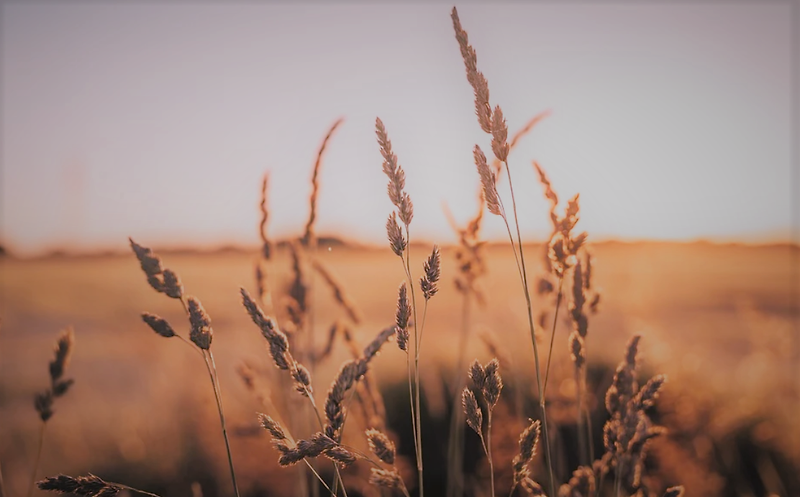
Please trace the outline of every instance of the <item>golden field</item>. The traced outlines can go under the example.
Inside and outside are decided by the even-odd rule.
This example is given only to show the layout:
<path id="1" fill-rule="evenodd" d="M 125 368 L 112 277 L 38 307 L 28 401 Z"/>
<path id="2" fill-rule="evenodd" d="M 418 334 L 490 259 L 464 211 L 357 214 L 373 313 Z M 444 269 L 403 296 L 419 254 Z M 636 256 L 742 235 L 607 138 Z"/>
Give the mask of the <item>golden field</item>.
<path id="1" fill-rule="evenodd" d="M 798 248 L 786 245 L 758 246 L 644 242 L 634 243 L 603 242 L 590 246 L 594 259 L 593 283 L 603 296 L 598 314 L 590 315 L 587 343 L 594 414 L 602 424 L 604 391 L 631 335 L 642 334 L 640 377 L 645 380 L 657 371 L 670 377 L 652 417 L 671 431 L 653 442 L 648 458 L 656 485 L 684 484 L 687 496 L 732 495 L 800 495 L 800 440 L 798 380 L 800 373 Z M 55 414 L 48 424 L 38 478 L 58 474 L 91 474 L 168 496 L 186 496 L 199 489 L 205 496 L 230 495 L 229 475 L 214 399 L 203 364 L 185 344 L 157 336 L 139 318 L 143 310 L 166 317 L 179 333 L 187 335 L 188 323 L 179 303 L 156 293 L 148 284 L 133 253 L 99 256 L 65 256 L 23 260 L 7 257 L 1 260 L 2 324 L 0 331 L 0 461 L 8 497 L 24 496 L 37 446 L 40 421 L 33 407 L 33 395 L 48 386 L 48 366 L 59 330 L 73 325 L 77 342 L 65 377 L 76 379 L 72 389 L 55 403 Z M 256 431 L 256 412 L 266 409 L 241 381 L 236 368 L 245 361 L 256 369 L 279 410 L 288 392 L 267 379 L 278 377 L 259 331 L 240 304 L 239 287 L 255 292 L 254 273 L 257 252 L 231 250 L 211 253 L 165 252 L 153 247 L 166 266 L 179 274 L 188 294 L 198 296 L 211 317 L 214 331 L 213 344 L 239 485 L 243 495 L 293 495 L 298 470 L 279 468 L 268 437 Z M 443 248 L 441 291 L 430 301 L 422 354 L 425 402 L 426 478 L 435 494 L 444 478 L 446 439 L 450 401 L 442 381 L 450 383 L 461 331 L 462 296 L 454 289 L 455 261 L 451 249 Z M 534 395 L 533 362 L 522 291 L 509 245 L 487 247 L 487 275 L 480 280 L 487 305 L 472 309 L 472 330 L 489 329 L 499 338 L 512 370 L 502 370 L 508 389 L 527 399 Z M 364 317 L 353 333 L 362 346 L 394 320 L 397 286 L 405 278 L 399 260 L 390 250 L 320 245 L 315 256 L 337 277 Z M 392 341 L 372 364 L 386 403 L 388 426 L 395 432 L 410 488 L 413 481 L 413 443 L 399 435 L 409 430 L 405 358 Z M 565 300 L 556 333 L 554 359 L 555 386 L 547 392 L 559 443 L 569 446 L 574 384 L 566 342 L 570 327 Z M 314 273 L 312 305 L 317 346 L 321 348 L 331 322 L 344 315 L 321 278 Z M 317 401 L 320 405 L 340 362 L 350 357 L 346 346 L 337 342 L 332 356 L 321 362 L 312 374 Z M 514 446 L 521 426 L 510 413 L 498 423 L 496 472 L 502 480 L 503 444 Z M 268 265 L 268 283 L 277 294 L 291 278 L 288 252 L 281 249 Z M 525 247 L 531 279 L 541 272 L 542 246 L 533 243 Z M 466 357 L 487 362 L 492 356 L 473 332 Z M 344 439 L 363 447 L 363 425 L 357 419 L 347 425 Z M 412 246 L 412 265 L 418 277 L 430 245 Z M 575 467 L 566 449 L 556 467 L 563 483 Z M 467 464 L 478 482 L 487 472 L 476 450 Z M 348 495 L 360 495 L 356 476 Z M 534 311 L 554 303 L 534 301 Z M 541 343 L 548 345 L 548 333 L 542 332 Z"/>

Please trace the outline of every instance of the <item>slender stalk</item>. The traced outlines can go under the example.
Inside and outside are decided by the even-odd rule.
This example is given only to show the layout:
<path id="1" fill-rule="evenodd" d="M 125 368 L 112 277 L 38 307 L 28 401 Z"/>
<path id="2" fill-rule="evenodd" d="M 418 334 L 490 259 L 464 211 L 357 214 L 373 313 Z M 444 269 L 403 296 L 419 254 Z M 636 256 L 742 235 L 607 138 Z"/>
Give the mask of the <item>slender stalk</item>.
<path id="1" fill-rule="evenodd" d="M 586 465 L 586 458 L 587 454 L 586 443 L 586 435 L 583 426 L 583 400 L 581 380 L 582 375 L 581 372 L 581 368 L 576 367 L 575 372 L 576 391 L 577 401 L 577 424 L 579 453 L 579 461 L 581 465 Z"/>
<path id="2" fill-rule="evenodd" d="M 411 301 L 414 319 L 415 366 L 414 372 L 416 389 L 415 404 L 415 408 L 412 413 L 416 420 L 415 447 L 416 451 L 419 482 L 420 497 L 424 497 L 423 472 L 422 445 L 420 408 L 419 377 L 419 365 L 418 361 L 419 353 L 419 337 L 417 319 L 417 310 L 414 287 L 414 283 L 411 276 L 410 263 L 410 254 L 411 242 L 409 225 L 405 223 L 407 244 L 406 251 L 405 270 L 411 292 L 412 297 Z"/>
<path id="3" fill-rule="evenodd" d="M 511 194 L 514 219 L 517 235 L 517 240 L 519 251 L 519 261 L 523 287 L 526 300 L 530 334 L 534 354 L 539 401 L 542 413 L 542 426 L 545 449 L 545 456 L 549 477 L 550 496 L 555 495 L 555 480 L 552 465 L 552 459 L 547 420 L 546 413 L 546 401 L 543 390 L 540 371 L 540 363 L 537 342 L 536 344 L 535 330 L 532 313 L 532 307 L 528 284 L 522 244 L 512 180 L 509 166 L 507 161 L 504 162 L 509 180 L 509 186 Z"/>
<path id="4" fill-rule="evenodd" d="M 410 409 L 412 421 L 412 431 L 415 447 L 415 454 L 419 467 L 419 452 L 417 449 L 417 427 L 415 411 L 413 388 L 413 381 L 410 362 L 410 351 L 406 349 L 408 375 L 409 395 Z M 413 282 L 412 282 L 409 269 L 404 263 L 404 270 L 412 292 L 412 309 L 414 313 L 414 325 L 416 329 L 416 310 L 414 305 L 413 307 Z"/>
<path id="5" fill-rule="evenodd" d="M 410 358 L 410 354 L 406 350 L 407 368 L 408 376 L 409 398 L 410 408 L 412 423 L 412 433 L 416 450 L 417 429 L 415 412 L 414 405 L 414 399 L 412 383 L 413 383 L 411 365 Z"/>
<path id="6" fill-rule="evenodd" d="M 419 333 L 415 338 L 416 342 L 415 347 L 415 399 L 416 407 L 415 409 L 417 429 L 417 444 L 419 448 L 419 475 L 420 497 L 423 495 L 423 466 L 422 459 L 421 408 L 419 363 L 421 339 L 424 328 L 428 302 L 426 299 L 423 310 L 423 318 Z"/>
<path id="7" fill-rule="evenodd" d="M 551 333 L 549 351 L 546 366 L 544 385 L 544 391 L 542 395 L 545 396 L 548 383 L 551 361 L 553 353 L 554 340 L 559 310 L 563 296 L 562 290 L 563 284 L 563 274 L 559 278 L 559 284 L 556 305 Z"/>
<path id="8" fill-rule="evenodd" d="M 303 460 L 307 466 L 310 470 L 322 484 L 331 495 L 335 497 L 336 494 L 334 492 L 325 482 L 324 480 L 314 468 L 308 460 L 304 458 Z"/>
<path id="9" fill-rule="evenodd" d="M 324 431 L 324 424 L 313 396 L 306 387 L 304 387 L 305 393 L 312 407 L 321 431 Z M 335 473 L 333 482 L 331 486 L 334 490 L 333 494 L 336 495 L 337 485 L 341 484 L 344 497 L 347 497 L 347 493 L 343 483 L 339 469 L 335 462 L 333 464 Z"/>
<path id="10" fill-rule="evenodd" d="M 205 361 L 213 387 L 219 415 L 220 419 L 221 427 L 226 448 L 228 461 L 234 490 L 235 496 L 239 497 L 239 492 L 236 480 L 230 447 L 222 405 L 221 394 L 216 372 L 216 368 L 212 352 L 208 350 L 206 355 L 204 350 L 204 355 Z"/>
<path id="11" fill-rule="evenodd" d="M 493 463 L 491 455 L 491 450 L 482 432 L 478 434 L 480 434 L 479 435 L 483 450 L 487 458 L 490 468 L 491 495 L 494 497 L 494 478 Z M 489 412 L 489 418 L 491 415 Z M 488 436 L 490 437 L 490 433 Z"/>
<path id="12" fill-rule="evenodd" d="M 487 411 L 488 415 L 487 426 L 487 440 L 486 444 L 487 448 L 487 455 L 489 463 L 490 469 L 490 477 L 491 493 L 491 497 L 495 497 L 495 489 L 493 463 L 491 445 L 491 438 L 492 416 L 492 411 L 491 407 L 487 405 Z"/>
<path id="13" fill-rule="evenodd" d="M 30 497 L 32 494 L 35 482 L 36 474 L 38 470 L 39 465 L 42 452 L 45 432 L 46 422 L 43 420 L 40 426 L 39 437 L 39 442 L 31 477 L 28 490 L 26 496 Z"/>

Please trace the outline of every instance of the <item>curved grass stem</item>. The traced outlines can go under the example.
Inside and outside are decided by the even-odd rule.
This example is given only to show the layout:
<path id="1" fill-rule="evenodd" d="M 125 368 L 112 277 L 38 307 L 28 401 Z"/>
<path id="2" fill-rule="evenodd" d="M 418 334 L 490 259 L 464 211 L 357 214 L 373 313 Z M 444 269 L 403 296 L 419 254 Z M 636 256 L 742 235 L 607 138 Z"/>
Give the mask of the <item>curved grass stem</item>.
<path id="1" fill-rule="evenodd" d="M 550 495 L 556 495 L 555 490 L 555 480 L 552 465 L 552 458 L 546 412 L 546 402 L 542 383 L 539 353 L 535 335 L 535 327 L 533 321 L 532 306 L 526 270 L 522 243 L 512 179 L 508 162 L 504 161 L 509 181 L 509 186 L 511 195 L 514 218 L 514 223 L 516 228 L 518 251 L 519 249 L 518 268 L 521 275 L 523 288 L 526 300 L 528 320 L 531 340 L 533 346 L 539 402 L 542 413 L 542 427 L 545 449 L 545 458 L 548 471 Z M 508 228 L 508 223 L 506 220 L 506 225 Z"/>
<path id="2" fill-rule="evenodd" d="M 553 353 L 554 340 L 557 323 L 558 315 L 563 296 L 563 273 L 559 278 L 559 283 L 555 309 L 549 347 L 549 351 L 547 359 L 544 383 L 543 388 L 544 390 L 542 395 L 545 396 L 548 384 L 551 361 Z"/>
<path id="3" fill-rule="evenodd" d="M 211 379 L 220 418 L 221 427 L 226 448 L 229 467 L 231 474 L 235 497 L 239 497 L 239 492 L 234 469 L 224 414 L 222 404 L 221 395 L 213 353 L 209 350 L 203 352 L 207 368 Z"/>

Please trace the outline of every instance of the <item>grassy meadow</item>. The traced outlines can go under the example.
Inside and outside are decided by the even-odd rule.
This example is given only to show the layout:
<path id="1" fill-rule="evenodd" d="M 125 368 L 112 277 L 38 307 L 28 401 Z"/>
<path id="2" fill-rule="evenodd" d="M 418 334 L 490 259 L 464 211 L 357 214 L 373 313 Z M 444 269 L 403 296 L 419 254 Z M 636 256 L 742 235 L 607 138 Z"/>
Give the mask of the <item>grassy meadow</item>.
<path id="1" fill-rule="evenodd" d="M 410 238 L 413 205 L 386 129 L 379 117 L 374 125 L 393 210 L 374 214 L 387 218 L 387 245 L 369 248 L 316 236 L 320 163 L 338 120 L 324 138 L 313 169 L 308 221 L 301 239 L 276 245 L 268 238 L 269 196 L 267 175 L 262 185 L 260 249 L 166 250 L 135 232 L 127 253 L 19 258 L 3 253 L 0 262 L 0 497 L 43 497 L 46 489 L 88 497 L 140 494 L 152 497 L 360 496 L 511 497 L 619 497 L 800 496 L 800 337 L 800 251 L 797 246 L 658 242 L 597 242 L 577 225 L 581 214 L 578 195 L 560 204 L 546 173 L 534 162 L 549 208 L 552 231 L 544 243 L 523 243 L 519 227 L 531 213 L 517 212 L 508 157 L 511 148 L 548 113 L 541 113 L 511 137 L 501 107 L 490 102 L 487 78 L 478 70 L 476 54 L 454 8 L 450 15 L 480 128 L 491 138 L 489 159 L 477 144 L 472 151 L 481 183 L 480 214 L 458 233 L 459 245 L 439 247 Z M 502 216 L 511 243 L 483 244 L 479 233 L 483 216 Z"/>
<path id="2" fill-rule="evenodd" d="M 798 305 L 791 268 L 799 256 L 796 247 L 610 242 L 592 245 L 594 284 L 603 296 L 598 312 L 591 316 L 587 340 L 590 400 L 599 432 L 605 414 L 602 398 L 630 335 L 641 333 L 641 378 L 664 372 L 670 378 L 652 411 L 670 434 L 652 440 L 647 463 L 661 486 L 684 484 L 687 495 L 799 495 L 800 444 L 796 324 Z M 2 330 L 0 334 L 0 458 L 7 496 L 23 496 L 32 470 L 40 421 L 33 407 L 33 395 L 48 385 L 47 367 L 59 329 L 74 325 L 76 346 L 65 376 L 76 379 L 72 389 L 55 403 L 55 414 L 48 424 L 38 478 L 58 474 L 92 474 L 164 495 L 189 495 L 193 488 L 207 496 L 230 495 L 229 478 L 213 395 L 202 363 L 182 342 L 159 337 L 140 320 L 142 310 L 159 314 L 186 336 L 188 324 L 179 303 L 161 296 L 148 286 L 133 254 L 2 260 Z M 213 322 L 216 359 L 240 489 L 245 495 L 290 495 L 297 486 L 297 470 L 278 467 L 278 454 L 256 422 L 256 412 L 265 412 L 264 404 L 245 386 L 236 369 L 245 362 L 256 372 L 260 393 L 271 398 L 278 415 L 290 420 L 296 413 L 286 399 L 295 392 L 283 390 L 263 338 L 241 305 L 239 286 L 255 291 L 254 268 L 259 253 L 233 250 L 213 253 L 160 252 L 165 265 L 179 273 L 188 294 L 199 296 Z M 456 264 L 452 248 L 443 248 L 441 290 L 430 303 L 423 349 L 424 429 L 427 484 L 438 493 L 444 486 L 447 428 L 453 393 L 449 392 L 461 329 L 462 296 L 453 285 Z M 522 294 L 509 245 L 496 245 L 486 248 L 487 272 L 481 280 L 486 305 L 473 307 L 467 357 L 487 361 L 494 356 L 476 333 L 490 329 L 499 344 L 506 388 L 532 400 L 535 388 L 530 379 L 533 365 Z M 381 329 L 393 323 L 397 287 L 404 275 L 391 250 L 321 244 L 316 257 L 334 274 L 362 314 L 361 324 L 351 326 L 354 339 L 363 346 Z M 574 379 L 566 341 L 571 327 L 564 303 L 555 338 L 554 383 L 547 395 L 557 448 L 563 446 L 554 468 L 563 483 L 577 464 L 567 447 L 575 441 Z M 410 433 L 404 354 L 390 342 L 371 366 L 384 397 L 388 429 L 398 435 L 399 469 L 413 489 L 414 447 L 403 434 Z M 507 477 L 522 421 L 514 419 L 510 399 L 502 422 L 495 421 L 495 465 L 499 483 Z M 321 278 L 315 273 L 311 284 L 316 346 L 322 349 L 330 324 L 344 315 Z M 330 357 L 319 361 L 312 375 L 315 394 L 320 405 L 341 361 L 350 358 L 348 347 L 337 339 Z M 293 279 L 288 251 L 283 247 L 267 265 L 269 286 L 278 294 Z M 360 462 L 344 472 L 350 495 L 379 495 L 378 489 L 366 485 L 369 468 Z M 487 469 L 472 431 L 467 434 L 465 468 L 483 486 Z M 363 418 L 348 425 L 343 438 L 365 450 Z M 526 245 L 531 274 L 541 273 L 542 245 Z M 420 267 L 427 248 L 412 246 L 412 267 Z M 539 303 L 534 295 L 534 310 L 553 305 L 552 300 Z M 533 474 L 543 474 L 538 455 Z M 522 407 L 530 417 L 533 400 Z"/>

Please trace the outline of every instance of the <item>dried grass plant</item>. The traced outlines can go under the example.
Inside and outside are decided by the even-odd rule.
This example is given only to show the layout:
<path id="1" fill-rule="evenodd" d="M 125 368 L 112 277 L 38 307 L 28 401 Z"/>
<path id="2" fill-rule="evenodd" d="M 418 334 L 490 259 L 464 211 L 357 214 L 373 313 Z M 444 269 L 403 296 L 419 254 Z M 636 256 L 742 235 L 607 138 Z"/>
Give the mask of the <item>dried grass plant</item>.
<path id="1" fill-rule="evenodd" d="M 188 318 L 190 328 L 189 333 L 189 340 L 174 331 L 173 327 L 164 319 L 156 315 L 146 312 L 141 315 L 143 321 L 160 336 L 167 338 L 177 337 L 202 357 L 211 381 L 225 444 L 231 479 L 235 496 L 239 497 L 239 493 L 224 413 L 217 370 L 211 346 L 213 337 L 212 320 L 197 297 L 185 295 L 183 285 L 177 273 L 169 269 L 163 268 L 161 259 L 149 248 L 140 245 L 129 238 L 130 245 L 151 287 L 159 293 L 164 293 L 167 297 L 179 300 Z"/>
<path id="2" fill-rule="evenodd" d="M 455 6 L 451 16 L 456 37 L 466 69 L 467 79 L 474 91 L 476 115 L 481 129 L 492 137 L 491 147 L 496 159 L 505 166 L 511 196 L 513 220 L 517 233 L 515 242 L 503 202 L 497 191 L 497 173 L 488 165 L 486 157 L 479 145 L 475 145 L 473 155 L 483 187 L 483 192 L 487 207 L 490 212 L 502 218 L 508 234 L 526 301 L 530 337 L 534 353 L 535 375 L 540 408 L 542 415 L 545 452 L 550 483 L 551 496 L 555 494 L 554 477 L 543 386 L 538 345 L 536 339 L 536 331 L 533 319 L 533 312 L 515 197 L 508 157 L 510 146 L 507 141 L 508 129 L 501 107 L 491 108 L 487 78 L 477 69 L 477 56 L 474 48 L 470 45 L 467 32 L 463 29 Z"/>
<path id="3" fill-rule="evenodd" d="M 411 245 L 410 224 L 413 218 L 413 204 L 409 195 L 405 190 L 405 173 L 392 149 L 392 145 L 385 127 L 380 118 L 376 118 L 376 134 L 383 161 L 382 168 L 389 180 L 387 187 L 388 196 L 395 208 L 389 217 L 386 225 L 388 241 L 392 250 L 401 260 L 406 279 L 399 288 L 396 319 L 397 327 L 397 341 L 400 349 L 406 353 L 410 402 L 412 417 L 412 430 L 414 435 L 420 496 L 424 496 L 420 386 L 420 351 L 429 301 L 438 291 L 441 260 L 438 246 L 434 245 L 431 254 L 423 264 L 423 276 L 419 279 L 420 288 L 424 300 L 421 324 L 417 321 L 418 308 L 410 263 L 410 249 Z M 413 326 L 413 353 L 414 357 L 413 382 L 410 361 L 410 348 L 409 323 Z M 411 300 L 406 289 L 410 287 Z M 401 222 L 406 234 L 401 227 Z M 412 382 L 414 387 L 412 394 Z"/>
<path id="4" fill-rule="evenodd" d="M 54 414 L 53 405 L 56 399 L 65 395 L 74 382 L 74 379 L 62 379 L 69 363 L 74 346 L 74 330 L 70 327 L 61 332 L 55 346 L 54 353 L 54 358 L 49 364 L 50 386 L 42 392 L 35 395 L 34 406 L 41 420 L 37 450 L 26 496 L 31 496 L 42 453 L 47 422 Z"/>

